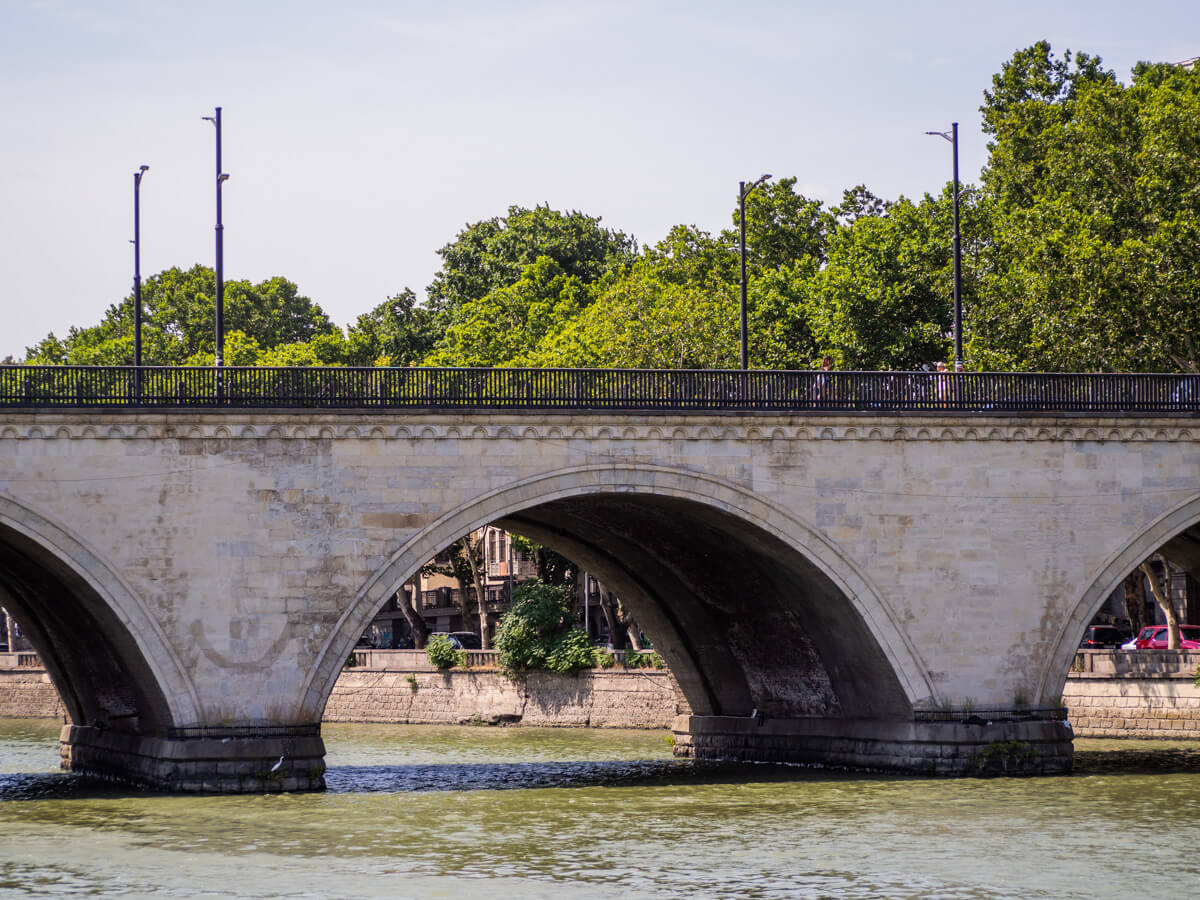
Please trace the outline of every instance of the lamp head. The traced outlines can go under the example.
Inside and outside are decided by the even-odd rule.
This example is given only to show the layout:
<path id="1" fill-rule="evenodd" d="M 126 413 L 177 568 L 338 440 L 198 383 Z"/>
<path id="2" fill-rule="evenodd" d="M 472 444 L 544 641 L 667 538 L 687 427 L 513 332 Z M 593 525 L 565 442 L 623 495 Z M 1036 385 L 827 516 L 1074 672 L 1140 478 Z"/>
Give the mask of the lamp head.
<path id="1" fill-rule="evenodd" d="M 218 175 L 218 183 L 223 183 L 229 179 L 231 175 L 224 173 Z"/>

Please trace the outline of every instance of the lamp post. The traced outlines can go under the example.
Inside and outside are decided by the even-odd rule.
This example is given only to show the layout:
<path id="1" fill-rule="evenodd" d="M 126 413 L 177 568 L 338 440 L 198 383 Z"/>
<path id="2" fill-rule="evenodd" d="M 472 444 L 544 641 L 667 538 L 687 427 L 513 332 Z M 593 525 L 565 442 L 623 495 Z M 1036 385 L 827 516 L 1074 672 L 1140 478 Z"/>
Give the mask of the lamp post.
<path id="1" fill-rule="evenodd" d="M 951 143 L 953 148 L 953 293 L 954 317 L 955 372 L 963 372 L 962 335 L 961 274 L 961 257 L 959 215 L 958 135 L 958 123 L 952 123 L 952 129 L 950 133 L 929 130 L 926 135 L 933 135 L 942 137 Z"/>
<path id="2" fill-rule="evenodd" d="M 222 172 L 222 161 L 221 148 L 222 144 L 221 107 L 215 107 L 215 117 L 201 117 L 214 124 L 216 131 L 216 205 L 215 250 L 216 309 L 215 314 L 215 363 L 217 371 L 217 386 L 218 400 L 223 400 L 224 390 L 222 369 L 224 365 L 224 311 L 222 197 L 222 185 L 230 176 Z"/>
<path id="3" fill-rule="evenodd" d="M 748 370 L 748 325 L 747 302 L 746 261 L 745 230 L 745 199 L 756 189 L 773 176 L 769 174 L 765 174 L 747 188 L 744 181 L 739 182 L 740 262 L 740 355 L 741 369 Z"/>
<path id="4" fill-rule="evenodd" d="M 134 175 L 134 237 L 132 242 L 134 246 L 134 333 L 134 381 L 135 399 L 140 403 L 141 395 L 141 377 L 142 355 L 141 337 L 142 315 L 140 266 L 140 183 L 149 166 L 143 164 Z"/>

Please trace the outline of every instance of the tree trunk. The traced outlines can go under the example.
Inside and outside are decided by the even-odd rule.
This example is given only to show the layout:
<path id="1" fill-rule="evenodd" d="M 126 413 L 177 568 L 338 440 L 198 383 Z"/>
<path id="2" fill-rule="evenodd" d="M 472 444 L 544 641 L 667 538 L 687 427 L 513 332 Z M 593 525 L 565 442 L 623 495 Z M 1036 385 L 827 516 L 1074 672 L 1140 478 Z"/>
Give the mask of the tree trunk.
<path id="1" fill-rule="evenodd" d="M 601 607 L 609 632 L 609 640 L 613 650 L 622 650 L 624 646 L 624 640 L 621 635 L 622 627 L 617 614 L 616 603 L 611 594 L 600 584 L 600 595 Z"/>
<path id="2" fill-rule="evenodd" d="M 1145 575 L 1154 596 L 1165 616 L 1168 630 L 1168 649 L 1176 650 L 1180 648 L 1179 620 L 1174 605 L 1169 596 L 1170 582 L 1170 572 L 1168 563 L 1160 557 L 1162 563 L 1166 588 L 1165 592 L 1153 570 L 1149 560 L 1142 563 L 1139 568 Z"/>
<path id="3" fill-rule="evenodd" d="M 485 531 L 481 530 L 477 540 L 473 546 L 469 534 L 463 541 L 463 551 L 470 569 L 477 605 L 481 644 L 482 649 L 489 649 L 487 612 L 484 587 L 481 576 L 483 543 L 485 536 Z"/>
<path id="4" fill-rule="evenodd" d="M 640 636 L 640 628 L 635 620 L 629 618 L 627 626 L 627 633 L 631 649 L 640 652 L 643 648 Z"/>
<path id="5" fill-rule="evenodd" d="M 402 587 L 398 597 L 398 604 L 412 631 L 414 649 L 424 649 L 428 639 L 428 628 L 422 616 L 417 609 L 419 589 L 419 580 L 415 579 L 410 583 L 412 587 L 411 594 Z"/>
<path id="6" fill-rule="evenodd" d="M 1123 585 L 1125 598 L 1125 609 L 1135 638 L 1146 624 L 1145 607 L 1146 603 L 1145 590 L 1145 578 L 1141 571 L 1137 569 L 1125 578 Z"/>

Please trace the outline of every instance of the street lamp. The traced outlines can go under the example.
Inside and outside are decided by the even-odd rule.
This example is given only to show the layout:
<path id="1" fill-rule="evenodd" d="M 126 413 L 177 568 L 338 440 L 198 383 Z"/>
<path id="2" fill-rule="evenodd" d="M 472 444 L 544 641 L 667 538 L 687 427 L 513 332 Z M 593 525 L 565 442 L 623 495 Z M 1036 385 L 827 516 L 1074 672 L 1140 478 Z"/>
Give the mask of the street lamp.
<path id="1" fill-rule="evenodd" d="M 215 363 L 217 370 L 217 380 L 218 400 L 223 399 L 222 368 L 224 364 L 224 320 L 223 250 L 222 197 L 222 185 L 230 176 L 222 172 L 221 149 L 222 132 L 221 125 L 221 107 L 215 107 L 215 117 L 201 117 L 214 124 L 216 131 L 216 206 L 215 251 L 216 306 L 215 319 Z"/>
<path id="2" fill-rule="evenodd" d="M 950 133 L 929 130 L 926 135 L 933 135 L 942 137 L 951 143 L 953 148 L 953 292 L 954 316 L 955 372 L 963 372 L 962 335 L 961 277 L 961 256 L 959 218 L 958 134 L 958 123 L 952 123 L 952 129 Z"/>
<path id="3" fill-rule="evenodd" d="M 744 371 L 748 369 L 748 339 L 747 306 L 746 261 L 745 232 L 745 200 L 755 189 L 771 178 L 772 174 L 765 174 L 747 188 L 744 181 L 739 182 L 740 257 L 740 307 L 741 367 Z"/>
<path id="4" fill-rule="evenodd" d="M 141 377 L 142 355 L 141 336 L 142 314 L 140 269 L 140 183 L 149 166 L 143 164 L 134 175 L 134 237 L 132 242 L 134 246 L 134 361 L 135 371 L 134 375 L 135 397 L 139 402 L 141 397 Z"/>

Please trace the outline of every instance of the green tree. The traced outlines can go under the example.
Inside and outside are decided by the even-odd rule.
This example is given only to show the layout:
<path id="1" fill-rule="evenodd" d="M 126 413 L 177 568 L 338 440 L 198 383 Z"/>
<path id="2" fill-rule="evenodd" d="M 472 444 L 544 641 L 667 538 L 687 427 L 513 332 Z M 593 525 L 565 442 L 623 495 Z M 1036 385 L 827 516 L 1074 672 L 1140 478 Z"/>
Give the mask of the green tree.
<path id="1" fill-rule="evenodd" d="M 562 213 L 540 205 L 531 210 L 512 205 L 506 217 L 496 217 L 467 225 L 453 241 L 438 250 L 444 264 L 427 290 L 430 307 L 439 315 L 450 316 L 463 304 L 480 300 L 493 291 L 513 285 L 528 266 L 545 256 L 556 263 L 564 275 L 588 284 L 631 261 L 637 254 L 636 242 L 623 233 L 602 228 L 599 220 L 576 211 Z"/>
<path id="2" fill-rule="evenodd" d="M 588 293 L 578 277 L 567 274 L 556 261 L 547 256 L 541 256 L 524 268 L 515 283 L 494 289 L 480 298 L 463 301 L 449 313 L 441 340 L 428 358 L 429 364 L 451 366 L 496 366 L 525 364 L 530 353 L 546 335 L 562 327 L 577 315 L 586 304 Z"/>
<path id="3" fill-rule="evenodd" d="M 857 215 L 830 237 L 827 265 L 808 280 L 805 302 L 808 325 L 821 352 L 831 355 L 839 367 L 853 369 L 909 369 L 945 357 L 950 323 L 951 262 L 950 241 L 950 197 L 926 198 L 920 204 L 901 198 L 880 214 Z"/>
<path id="4" fill-rule="evenodd" d="M 993 137 L 983 183 L 989 194 L 991 230 L 983 261 L 980 293 L 970 317 L 971 357 L 984 367 L 1045 370 L 1197 371 L 1200 364 L 1200 203 L 1200 72 L 1169 65 L 1139 64 L 1127 86 L 1085 53 L 1057 61 L 1045 42 L 1017 53 L 996 78 L 983 106 L 985 127 Z"/>
<path id="5" fill-rule="evenodd" d="M 795 193 L 796 177 L 785 177 L 759 185 L 745 200 L 747 269 L 756 273 L 789 266 L 804 258 L 824 259 L 828 237 L 836 223 L 834 215 L 823 207 L 822 203 Z M 724 233 L 724 240 L 735 249 L 739 246 L 739 211 L 735 208 L 732 215 L 734 228 Z"/>
<path id="6" fill-rule="evenodd" d="M 438 336 L 434 329 L 432 311 L 426 306 L 418 305 L 413 291 L 407 288 L 356 319 L 347 329 L 346 348 L 346 361 L 349 366 L 406 366 L 419 364 L 432 350 Z"/>
<path id="7" fill-rule="evenodd" d="M 206 354 L 211 358 L 215 345 L 215 276 L 210 268 L 197 265 L 185 271 L 175 267 L 151 276 L 143 283 L 143 362 L 148 365 L 179 365 Z M 318 306 L 299 294 L 296 284 L 277 276 L 254 285 L 247 281 L 232 281 L 225 284 L 225 320 L 228 337 L 239 332 L 266 351 L 286 343 L 301 343 L 338 330 Z M 99 325 L 83 328 L 72 327 L 65 339 L 59 339 L 52 334 L 26 352 L 29 363 L 92 365 L 122 365 L 133 361 L 133 296 L 109 307 Z"/>
<path id="8" fill-rule="evenodd" d="M 646 261 L 637 263 L 629 274 L 605 287 L 587 308 L 558 331 L 547 336 L 530 355 L 531 364 L 543 366 L 627 367 L 640 368 L 725 368 L 737 365 L 738 304 L 735 285 L 721 283 L 681 284 L 663 277 L 658 267 Z"/>

